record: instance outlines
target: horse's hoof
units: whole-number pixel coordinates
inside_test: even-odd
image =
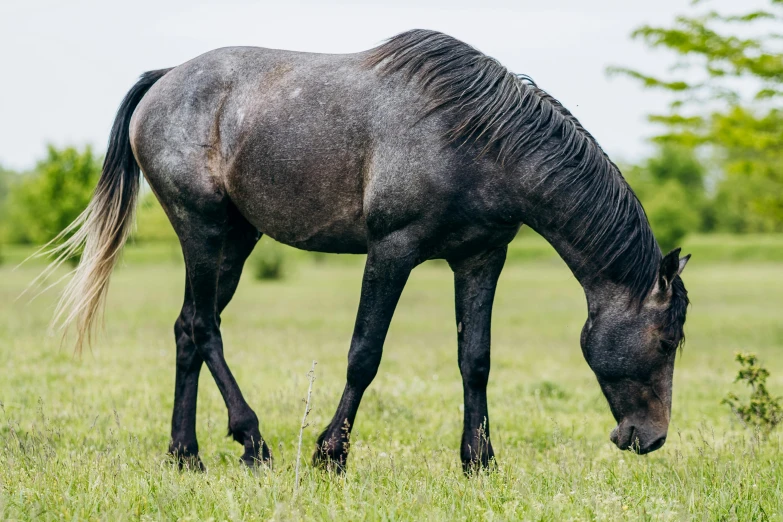
[[[483,473],[497,472],[498,468],[497,462],[493,455],[485,459],[480,460],[482,461],[475,460],[463,461],[462,466],[464,475],[467,477],[471,477]]]
[[[313,453],[312,463],[314,468],[339,475],[343,475],[346,470],[347,454],[332,454],[319,448]]]
[[[263,443],[258,452],[247,452],[240,458],[240,462],[249,469],[256,471],[262,468],[272,469],[273,459],[270,451],[265,443]]]
[[[266,459],[262,459],[254,457],[246,457],[244,456],[239,459],[240,463],[253,472],[257,472],[262,469],[267,469],[271,470],[273,466],[273,459],[270,457]]]
[[[198,454],[169,453],[169,455],[172,460],[177,466],[180,471],[185,471],[206,472],[206,468],[200,458]]]

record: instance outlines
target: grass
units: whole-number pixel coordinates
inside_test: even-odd
[[[516,260],[502,274],[495,310],[489,404],[499,471],[467,479],[461,473],[458,450],[461,425],[461,383],[457,367],[450,270],[442,263],[428,263],[414,271],[392,324],[379,374],[366,395],[357,422],[347,476],[337,478],[303,466],[299,496],[293,497],[297,441],[312,359],[318,360],[303,458],[308,462],[317,433],[330,420],[344,383],[345,361],[359,293],[361,262],[301,263],[282,281],[260,283],[247,276],[223,318],[226,357],[247,398],[261,418],[261,429],[275,456],[274,469],[251,473],[238,464],[241,447],[225,437],[227,418],[223,402],[207,370],[201,376],[197,431],[207,474],[179,473],[166,459],[174,376],[173,322],[180,307],[184,274],[177,262],[154,262],[132,248],[112,282],[105,331],[92,351],[78,358],[45,331],[57,295],[48,292],[31,303],[14,300],[41,267],[0,270],[0,518],[25,520],[146,519],[215,520],[269,519],[408,520],[759,520],[783,518],[781,439],[775,432],[768,442],[743,429],[720,401],[728,392],[747,393],[731,383],[735,374],[734,351],[755,351],[771,372],[769,386],[772,393],[783,391],[783,263],[690,263],[684,277],[693,301],[686,329],[689,340],[677,361],[672,422],[667,445],[644,458],[616,450],[607,439],[614,422],[592,373],[582,359],[577,339],[586,314],[582,291],[561,262]]]

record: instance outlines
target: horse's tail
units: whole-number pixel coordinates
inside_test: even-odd
[[[75,323],[77,333],[76,352],[81,351],[85,341],[90,342],[96,317],[103,309],[110,276],[133,225],[140,180],[140,170],[132,151],[129,133],[130,120],[136,107],[149,89],[171,69],[145,72],[122,100],[111,130],[108,146],[100,177],[90,202],[85,210],[49,244],[55,243],[67,237],[65,241],[47,252],[55,257],[42,276],[50,274],[67,260],[81,253],[81,259],[56,308],[52,324],[64,330]]]

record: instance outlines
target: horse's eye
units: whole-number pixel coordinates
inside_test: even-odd
[[[665,339],[661,339],[660,342],[660,350],[665,353],[669,353],[676,349],[677,347],[677,343],[673,341]]]

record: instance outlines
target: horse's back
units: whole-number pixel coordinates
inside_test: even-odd
[[[379,76],[362,64],[362,55],[325,55],[246,47],[217,49],[175,68],[153,86],[138,107],[131,123],[131,139],[136,157],[164,207],[180,197],[198,201],[200,193],[223,192],[257,229],[287,244],[306,249],[343,252],[364,252],[366,245],[363,199],[372,139],[372,114],[379,95]]]

